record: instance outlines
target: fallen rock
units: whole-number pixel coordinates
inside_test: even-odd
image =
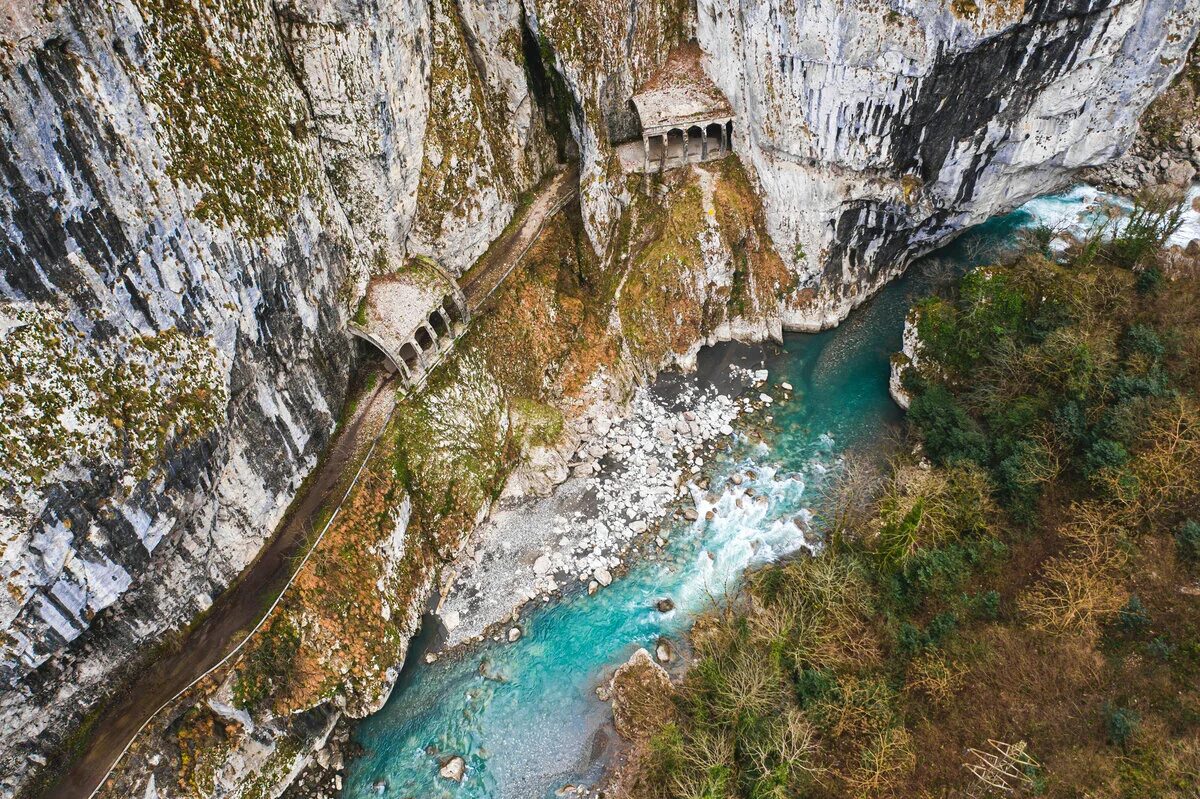
[[[533,565],[534,572],[539,576],[543,576],[550,572],[552,566],[550,558],[546,555],[542,554],[536,559]]]
[[[684,518],[688,521],[696,521],[698,518],[698,512],[693,508],[686,508],[683,512]]]
[[[1180,161],[1172,164],[1165,169],[1165,181],[1175,186],[1184,187],[1188,186],[1196,174],[1196,169],[1188,162]]]
[[[461,782],[465,774],[465,762],[462,757],[456,755],[442,762],[439,771],[439,776],[445,779],[457,782]]]
[[[460,614],[457,611],[451,610],[443,614],[441,618],[444,625],[448,631],[452,631],[458,627],[461,622]]]
[[[522,635],[522,630],[518,627],[512,627],[508,632],[507,637],[509,642],[515,642],[520,639]]]
[[[657,660],[661,663],[669,663],[673,656],[673,651],[669,641],[664,638],[660,638],[657,643],[655,653]]]
[[[655,606],[659,613],[666,613],[672,611],[675,606],[673,600],[669,598],[662,598],[657,601]]]
[[[595,579],[589,582],[587,589],[588,596],[594,595],[599,588],[599,584]]]
[[[598,582],[600,586],[606,586],[610,585],[612,581],[612,577],[610,573],[607,569],[602,567],[595,570],[594,575],[596,582]]]

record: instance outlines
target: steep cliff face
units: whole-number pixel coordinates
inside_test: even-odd
[[[902,269],[913,256],[945,236],[1070,180],[1076,169],[1115,157],[1131,142],[1141,112],[1180,68],[1200,26],[1200,5],[1193,0],[1088,1],[1072,0],[901,2],[886,7],[822,1],[799,4],[699,0],[697,35],[711,59],[710,73],[742,115],[742,143],[760,178],[774,238],[781,253],[791,254],[803,284],[819,288],[821,299],[812,307],[797,307],[786,322],[802,329],[835,322],[884,279]]]
[[[22,746],[44,729],[87,708],[117,668],[165,630],[191,619],[253,557],[326,442],[345,389],[349,357],[340,292],[353,291],[355,253],[344,218],[322,182],[316,143],[304,134],[305,102],[280,56],[271,17],[212,10],[204,21],[162,4],[99,8],[84,3],[51,9],[13,6],[1,85],[0,314],[11,321],[4,333],[2,525],[5,592],[0,592],[4,683],[0,698],[0,769],[9,781],[26,769]]]
[[[127,3],[3,3],[0,42],[0,428],[6,456],[0,468],[0,554],[6,591],[0,592],[0,785],[10,789],[54,745],[149,646],[192,618],[254,558],[328,441],[342,404],[352,355],[344,325],[370,272],[394,269],[410,252],[435,251],[461,272],[509,220],[520,192],[537,181],[555,152],[529,91],[522,62],[519,6],[336,3],[247,0],[217,4],[140,0]],[[429,80],[448,63],[461,70],[450,102],[466,116],[449,121]],[[472,140],[454,149],[439,136],[445,129]],[[495,156],[477,158],[484,137]],[[430,112],[447,124],[433,134]]]
[[[529,6],[585,112],[580,116],[585,214],[592,237],[601,242],[614,225],[626,196],[613,176],[615,159],[607,135],[625,97],[622,91],[649,78],[673,42],[694,35],[705,53],[706,70],[737,111],[733,144],[752,167],[767,208],[772,239],[809,292],[798,291],[784,320],[790,328],[807,329],[833,324],[920,251],[959,229],[1069,181],[1076,169],[1113,158],[1131,142],[1140,113],[1179,69],[1200,25],[1200,5],[1194,0],[1064,0],[850,3],[839,0],[779,3],[754,0],[697,0],[695,18],[671,5],[564,4],[543,0]],[[605,32],[595,43],[578,28]]]

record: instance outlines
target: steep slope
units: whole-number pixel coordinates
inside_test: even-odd
[[[1131,143],[1140,113],[1180,69],[1200,26],[1200,5],[1194,0],[1063,0],[854,3],[832,0],[780,4],[755,0],[698,0],[695,19],[676,5],[578,3],[539,0],[529,10],[584,111],[579,118],[585,215],[594,242],[605,240],[624,201],[612,142],[638,136],[623,123],[628,88],[648,80],[665,61],[664,48],[694,35],[704,52],[707,73],[728,97],[737,115],[732,148],[744,154],[765,201],[772,238],[803,287],[819,291],[817,302],[799,295],[785,321],[800,330],[833,324],[888,277],[900,272],[914,255],[957,230],[1069,181],[1076,169],[1112,159]]]

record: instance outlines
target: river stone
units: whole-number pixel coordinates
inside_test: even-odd
[[[610,585],[612,581],[612,577],[609,571],[605,568],[602,567],[595,570],[594,575],[596,581],[602,586],[606,586]]]
[[[1187,186],[1196,175],[1196,169],[1188,162],[1180,161],[1172,164],[1166,169],[1165,174],[1166,181],[1171,184],[1177,186]]]
[[[444,779],[461,782],[465,773],[465,762],[462,757],[456,755],[442,762],[439,771],[439,775]]]

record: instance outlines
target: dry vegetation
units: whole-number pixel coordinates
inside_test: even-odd
[[[1200,321],[1195,276],[1163,277],[1162,234],[1171,227],[1164,204],[1121,237],[1080,243],[1065,259],[1051,259],[1038,242],[1018,259],[967,274],[950,294],[921,304],[922,368],[906,374],[912,437],[879,469],[853,462],[825,499],[823,520],[831,539],[826,553],[767,567],[748,575],[740,594],[697,623],[691,635],[696,660],[676,691],[674,710],[638,748],[622,787],[632,797],[955,797],[1018,796],[1194,799],[1200,789]]]

